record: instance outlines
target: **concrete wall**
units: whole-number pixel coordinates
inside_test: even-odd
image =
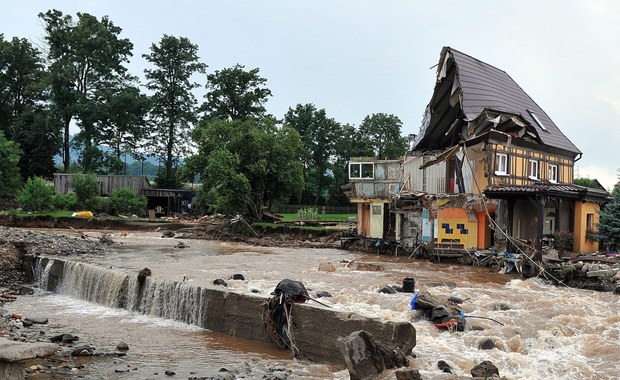
[[[112,305],[151,315],[178,320],[187,323],[193,323],[207,329],[227,335],[246,338],[273,345],[264,329],[263,319],[267,298],[259,295],[235,293],[223,287],[213,288],[203,288],[187,284],[147,277],[144,284],[162,282],[158,285],[150,288],[165,288],[170,305],[164,303],[154,311],[132,307],[129,302],[113,301]],[[416,330],[410,322],[385,321],[364,317],[353,313],[333,310],[311,302],[306,304],[294,304],[292,309],[293,331],[294,340],[301,357],[313,361],[334,364],[343,369],[345,365],[344,359],[338,347],[337,339],[348,335],[355,331],[364,330],[370,332],[377,341],[391,349],[398,347],[408,354],[416,344]],[[63,268],[75,264],[61,260],[42,258],[38,260],[31,257],[29,262],[35,262],[40,269],[47,267],[48,273],[46,290],[59,291],[64,276],[69,276]],[[118,298],[125,299],[136,292],[140,293],[137,298],[150,297],[146,290],[149,286],[137,286],[137,271],[134,277],[127,279],[119,289]],[[102,282],[99,287],[109,286],[113,281],[108,280],[120,274],[113,270],[97,266],[97,276]],[[98,301],[96,296],[94,300],[87,299],[92,302]],[[138,301],[142,305],[151,303]]]

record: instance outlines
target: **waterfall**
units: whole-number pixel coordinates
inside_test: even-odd
[[[42,289],[103,305],[112,308],[121,308],[155,317],[171,319],[189,324],[205,327],[207,312],[207,298],[206,289],[186,283],[147,277],[140,283],[137,272],[120,269],[112,269],[91,264],[43,258],[38,258],[34,268],[35,278],[35,284]]]

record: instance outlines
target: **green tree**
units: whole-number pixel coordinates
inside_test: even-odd
[[[187,155],[189,144],[189,134],[196,120],[195,112],[197,101],[192,91],[200,86],[191,80],[193,75],[205,72],[207,66],[199,61],[197,45],[192,44],[190,40],[184,37],[176,37],[164,35],[158,45],[152,43],[150,53],[142,56],[155,67],[144,71],[147,82],[147,88],[153,92],[151,99],[152,106],[151,113],[153,135],[150,140],[153,153],[159,155],[164,165],[156,181],[159,187],[175,188],[179,186],[175,173],[178,158]]]
[[[117,214],[136,214],[138,215],[143,213],[147,205],[147,199],[130,188],[121,188],[113,191],[110,195],[110,204]]]
[[[401,136],[402,123],[400,119],[396,116],[383,113],[378,113],[365,117],[359,127],[359,134],[362,141],[373,155],[380,159],[398,159],[406,153],[407,145],[407,140]]]
[[[86,174],[78,173],[73,176],[72,183],[72,187],[77,198],[77,207],[86,210],[95,210],[99,209],[98,192],[98,184],[96,176],[92,173]]]
[[[602,190],[606,190],[596,179],[584,178],[575,178],[572,183],[582,186],[598,189]]]
[[[54,186],[46,183],[45,180],[40,177],[35,177],[27,180],[23,188],[19,192],[16,197],[16,199],[22,209],[26,211],[42,211],[50,208],[54,194]]]
[[[202,159],[194,161],[200,170],[203,183],[198,198],[208,203],[209,211],[214,212],[239,213],[260,219],[264,209],[288,200],[291,194],[295,194],[303,189],[303,175],[300,159],[302,144],[298,133],[289,127],[277,128],[274,118],[265,118],[259,122],[249,119],[241,121],[232,121],[218,120],[203,124],[195,130],[193,136],[198,148],[198,156]]]
[[[79,139],[84,145],[86,153],[82,158],[85,171],[91,170],[91,151],[96,148],[98,134],[97,127],[102,111],[103,95],[111,88],[118,87],[135,79],[128,76],[124,63],[128,62],[133,46],[130,40],[119,38],[122,28],[115,26],[106,15],[99,20],[94,16],[86,13],[77,13],[77,20],[57,10],[51,10],[39,14],[45,25],[48,54],[52,87],[52,102],[63,123],[64,130],[63,149],[63,162],[65,171],[69,170],[70,161],[69,128],[72,120],[76,117],[80,128]]]
[[[284,118],[285,124],[291,127],[300,134],[304,147],[302,161],[304,170],[305,190],[300,198],[302,203],[318,204],[320,198],[330,198],[329,190],[333,177],[329,175],[332,169],[332,159],[335,153],[335,148],[341,127],[341,125],[333,119],[327,117],[324,109],[319,110],[312,104],[298,105],[294,109],[290,108]]]
[[[19,165],[23,179],[35,176],[41,176],[50,177],[54,170],[54,164],[53,159],[59,149],[60,126],[47,106],[46,75],[41,54],[27,39],[14,38],[10,41],[4,41],[0,34],[0,130],[4,131],[6,138],[18,143],[23,153]]]
[[[264,105],[271,95],[271,91],[265,87],[266,79],[260,76],[258,68],[246,71],[243,65],[238,64],[233,67],[217,71],[213,74],[208,75],[206,101],[200,109],[205,112],[208,119],[231,120],[261,119],[267,113]]]
[[[620,187],[615,187],[612,193],[612,200],[608,203],[605,206],[600,212],[599,222],[597,226],[597,235],[601,242],[605,244],[608,248],[615,249],[620,248]]]
[[[21,184],[21,179],[18,165],[20,158],[21,152],[17,144],[5,138],[4,134],[1,130],[0,133],[0,198],[10,198],[14,197]]]
[[[150,100],[145,94],[141,94],[139,88],[132,86],[127,86],[114,89],[106,95],[106,101],[104,105],[105,109],[102,115],[101,122],[99,142],[109,146],[112,150],[112,155],[119,161],[123,153],[132,152],[136,151],[147,136],[147,117],[150,107]],[[118,172],[114,174],[122,174]]]

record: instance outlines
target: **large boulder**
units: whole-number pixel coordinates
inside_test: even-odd
[[[393,368],[408,367],[409,364],[406,356],[402,351],[396,350],[389,350],[375,340],[369,332],[365,331],[356,331],[344,338],[338,339],[339,348],[344,357],[345,361],[351,380],[371,379],[380,375],[384,370]]]
[[[477,378],[483,378],[485,379],[495,377],[499,377],[499,371],[497,367],[493,363],[489,361],[483,361],[483,362],[473,367],[470,373],[471,373],[472,377]]]

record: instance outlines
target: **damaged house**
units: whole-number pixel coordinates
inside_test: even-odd
[[[401,166],[399,191],[391,195],[390,212],[395,215],[395,238],[403,247],[413,250],[423,244],[432,244],[436,250],[484,250],[501,243],[512,253],[513,241],[526,242],[539,250],[561,230],[573,247],[564,247],[577,253],[598,251],[598,242],[588,237],[598,221],[598,212],[609,196],[606,191],[573,185],[575,163],[583,154],[560,130],[545,112],[506,72],[449,47],[444,47],[440,55],[434,92],[426,109],[420,132]],[[506,235],[516,239],[506,241]]]

